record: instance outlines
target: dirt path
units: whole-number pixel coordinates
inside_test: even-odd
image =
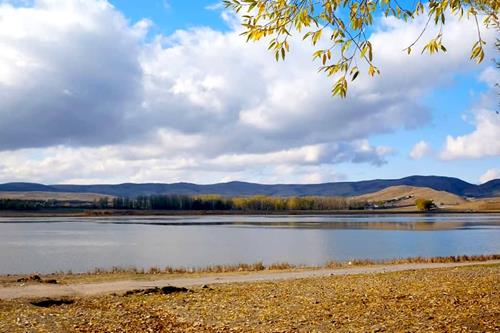
[[[31,284],[23,286],[7,287],[0,287],[0,299],[7,300],[22,298],[77,296],[90,296],[104,294],[125,292],[129,290],[168,286],[187,287],[226,283],[238,283],[296,279],[341,275],[370,274],[411,270],[458,267],[475,265],[500,264],[500,260],[493,260],[484,262],[444,263],[433,263],[386,265],[330,269],[325,269],[290,271],[278,272],[223,273],[219,275],[213,275],[202,277],[192,277],[164,279],[149,281],[128,280],[90,283],[71,284],[63,285]]]

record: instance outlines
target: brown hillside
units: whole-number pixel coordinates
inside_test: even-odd
[[[500,211],[500,197],[495,197],[493,198],[487,198],[476,200],[472,200],[458,206],[457,205],[457,209],[463,210],[478,211]]]
[[[455,206],[464,204],[468,202],[466,199],[451,193],[443,191],[439,191],[425,187],[401,186],[393,186],[380,191],[355,197],[354,199],[371,202],[382,202],[393,201],[395,206],[411,206],[415,205],[415,201],[420,198],[433,200],[436,205],[440,206]]]
[[[91,202],[100,198],[106,197],[111,199],[111,196],[101,194],[89,193],[77,193],[55,192],[0,192],[0,199],[6,199],[29,200],[46,200],[69,201],[78,201]]]

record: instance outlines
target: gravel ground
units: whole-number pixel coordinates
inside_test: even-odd
[[[122,295],[117,295],[56,299],[45,302],[23,299],[8,301],[0,301],[0,332],[333,332],[500,332],[500,264],[489,265],[384,273],[365,275],[336,276],[265,282],[220,284],[181,290],[164,290],[158,289]]]
[[[489,260],[480,262],[467,261],[463,262],[433,262],[350,266],[331,268],[274,269],[253,271],[235,271],[216,273],[152,274],[114,274],[70,276],[71,278],[60,276],[41,277],[37,275],[20,277],[4,277],[3,283],[0,277],[0,299],[9,300],[20,298],[65,297],[76,297],[97,296],[107,294],[125,292],[131,290],[165,286],[190,287],[208,284],[220,284],[250,282],[260,282],[280,280],[289,280],[340,275],[352,275],[381,273],[438,268],[450,268],[474,265],[483,265],[500,264],[500,260]],[[96,277],[98,281],[91,281]],[[434,258],[429,260],[439,260]]]

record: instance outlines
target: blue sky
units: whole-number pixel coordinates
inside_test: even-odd
[[[413,160],[408,154],[417,140],[424,139],[437,149],[441,148],[447,135],[459,136],[474,130],[474,125],[464,120],[464,116],[473,105],[478,102],[480,92],[485,92],[488,88],[484,83],[478,82],[477,78],[480,73],[479,68],[465,75],[457,74],[452,81],[439,87],[425,96],[423,102],[431,111],[432,118],[429,124],[417,129],[403,130],[373,138],[373,143],[393,146],[399,152],[391,159],[391,163],[379,168],[383,178],[387,178],[396,171],[403,175],[407,173],[414,174],[433,174],[457,177],[473,183],[477,182],[478,175],[481,175],[488,166],[494,167],[500,165],[500,158],[494,157],[475,159],[463,159],[450,162],[428,157],[418,161]]]
[[[41,0],[28,6],[30,15],[11,2],[0,8],[0,24],[0,42],[5,49],[0,57],[0,82],[8,93],[0,96],[0,113],[6,121],[0,129],[0,181],[34,181],[48,183],[74,183],[165,182],[188,181],[200,183],[240,180],[268,183],[295,183],[404,177],[415,174],[453,176],[475,183],[498,177],[500,173],[499,118],[495,113],[498,104],[493,85],[499,77],[490,60],[478,66],[467,61],[472,39],[470,23],[449,22],[450,32],[444,35],[450,53],[436,56],[403,55],[398,40],[411,40],[422,23],[417,21],[408,26],[394,20],[381,20],[372,32],[373,43],[382,45],[374,55],[383,75],[378,79],[360,78],[360,83],[351,85],[348,99],[344,101],[329,96],[329,80],[316,73],[316,65],[311,60],[311,47],[295,40],[289,61],[276,64],[264,45],[244,44],[233,18],[213,1],[148,0],[142,1],[109,0],[113,7],[96,2]],[[45,79],[48,72],[53,79],[48,85]],[[494,33],[485,31],[485,36],[493,39]],[[49,47],[48,38],[59,47]],[[35,96],[33,100],[22,98],[28,94]],[[37,122],[30,121],[36,113]]]
[[[186,29],[205,25],[213,27],[217,29],[227,29],[227,25],[220,19],[220,11],[207,9],[218,3],[214,1],[199,0],[195,1],[161,0],[128,1],[126,0],[115,0],[110,2],[125,14],[125,15],[133,21],[137,21],[145,18],[149,18],[154,22],[156,26],[152,31],[158,31],[165,34],[169,34],[178,29]]]

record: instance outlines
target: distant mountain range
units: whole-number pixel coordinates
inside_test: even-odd
[[[402,185],[420,187],[426,187],[437,190],[449,192],[461,196],[474,197],[479,198],[500,196],[500,179],[496,179],[481,185],[475,185],[456,178],[436,176],[411,176],[402,179],[374,180],[351,182],[337,182],[317,184],[285,184],[267,185],[243,182],[232,182],[207,185],[200,185],[189,183],[174,183],[170,184],[152,183],[137,184],[131,183],[112,185],[47,185],[32,183],[12,183],[0,184],[0,192],[58,192],[81,193],[93,193],[120,196],[135,197],[139,195],[166,194],[198,195],[207,194],[218,194],[224,196],[239,196],[258,195],[281,196],[356,196],[379,191],[389,187]]]

